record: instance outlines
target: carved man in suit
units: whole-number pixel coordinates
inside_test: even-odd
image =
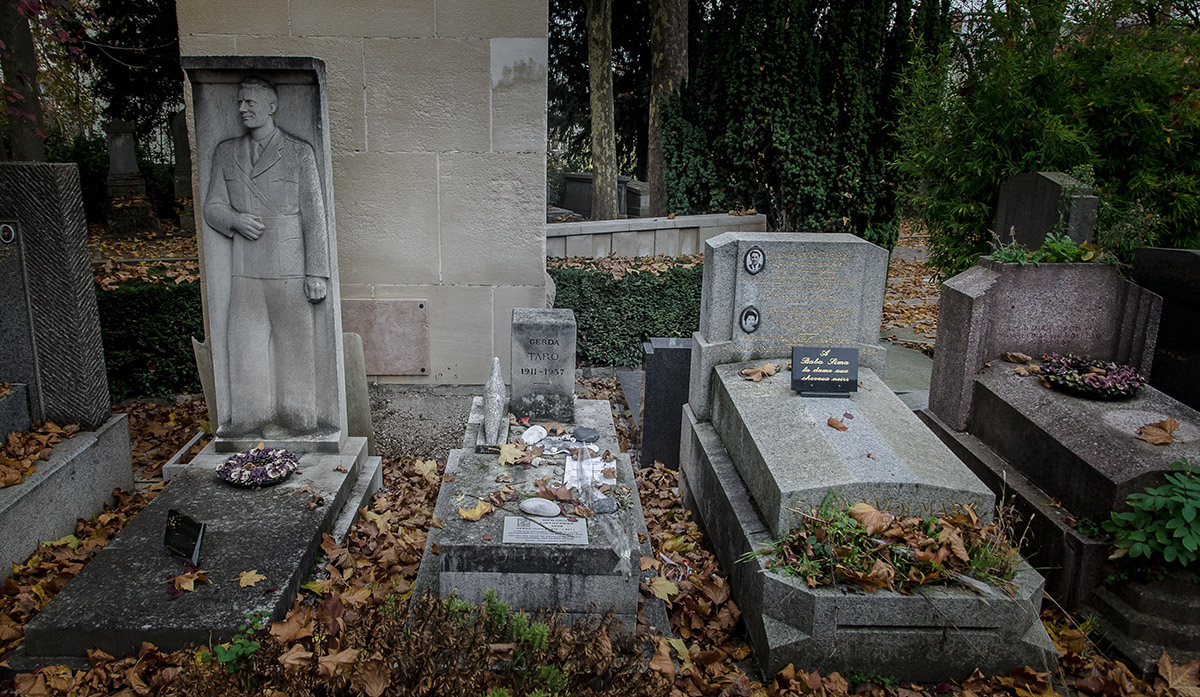
[[[232,239],[232,270],[226,346],[213,348],[228,351],[229,420],[217,434],[228,437],[259,436],[269,440],[310,433],[317,428],[313,310],[310,305],[325,300],[330,269],[325,207],[312,145],[276,127],[277,91],[268,80],[251,76],[239,83],[237,106],[246,134],[220,143],[215,150],[208,194],[203,208],[205,221],[218,232]]]

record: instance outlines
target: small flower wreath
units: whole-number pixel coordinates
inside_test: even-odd
[[[1040,374],[1051,387],[1086,398],[1105,400],[1125,399],[1131,397],[1145,384],[1145,380],[1133,367],[1069,354],[1065,356],[1054,353],[1044,358]]]
[[[285,449],[268,449],[257,447],[250,450],[230,456],[217,469],[217,474],[220,479],[232,485],[247,488],[253,488],[274,485],[285,480],[298,469],[299,461],[295,454]]]

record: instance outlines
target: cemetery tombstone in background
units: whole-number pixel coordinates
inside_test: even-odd
[[[129,236],[141,233],[158,233],[162,228],[153,204],[147,197],[148,192],[145,179],[137,162],[134,124],[128,121],[114,120],[107,123],[106,130],[108,136],[109,168],[107,179],[107,210],[108,234],[116,236]]]
[[[641,460],[645,465],[658,461],[673,469],[679,469],[680,417],[682,406],[687,402],[691,349],[691,339],[677,338],[652,338],[643,344],[644,354],[643,363],[645,374],[641,430]]]
[[[1153,248],[1141,248],[1135,251],[1133,275],[1134,283],[1163,297],[1162,312],[1154,347],[1153,370],[1149,377],[1152,385],[1193,408],[1200,410],[1200,307],[1200,250]]]
[[[724,233],[706,243],[700,330],[694,336],[690,393],[682,421],[680,489],[686,503],[694,509],[726,570],[764,674],[772,674],[789,663],[830,671],[882,673],[913,681],[965,677],[975,668],[998,674],[1026,664],[1043,670],[1054,663],[1053,647],[1037,616],[1043,579],[1023,561],[1015,570],[1013,597],[997,592],[986,598],[952,587],[917,586],[910,595],[884,590],[863,596],[840,586],[808,588],[804,580],[768,569],[764,556],[745,556],[787,535],[804,514],[831,497],[848,505],[860,502],[901,516],[948,517],[971,509],[982,519],[991,519],[994,495],[942,444],[880,379],[884,354],[877,344],[888,252],[851,235]],[[792,355],[791,374],[784,366]]]
[[[994,231],[1002,244],[1014,241],[1027,249],[1033,250],[1041,247],[1046,235],[1055,230],[1061,230],[1076,244],[1091,241],[1099,205],[1099,199],[1091,188],[1069,176],[1058,172],[1034,172],[1011,177],[1001,186]]]

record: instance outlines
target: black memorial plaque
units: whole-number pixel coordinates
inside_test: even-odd
[[[825,396],[848,397],[851,392],[857,391],[858,379],[858,348],[792,347],[791,389],[805,396]]]
[[[199,522],[188,516],[174,509],[169,509],[164,539],[164,544],[168,550],[190,560],[191,565],[198,566],[200,550],[206,527],[205,523]]]

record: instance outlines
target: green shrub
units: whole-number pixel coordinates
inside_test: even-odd
[[[109,159],[106,137],[102,131],[90,135],[77,135],[69,140],[61,131],[53,130],[46,135],[46,162],[70,162],[78,165],[85,214],[89,222],[99,223],[106,221],[106,188]]]
[[[163,397],[199,391],[199,380],[190,338],[204,336],[199,283],[155,284],[137,282],[122,285],[113,290],[96,292],[110,393],[115,401],[137,396]]]
[[[903,146],[895,163],[909,202],[916,206],[930,233],[930,260],[944,277],[966,269],[987,251],[1001,184],[1012,176],[1033,171],[1090,171],[1101,205],[1096,234],[1098,246],[1115,254],[1118,262],[1129,263],[1133,248],[1151,243],[1178,248],[1200,245],[1200,160],[1196,142],[1200,120],[1200,68],[1193,57],[1200,51],[1200,32],[1166,15],[1148,24],[1137,15],[1138,4],[1125,0],[1108,2],[1014,0],[990,5],[963,29],[956,52],[917,60],[908,73],[897,131]]]
[[[577,325],[577,356],[594,364],[621,366],[640,364],[643,356],[642,343],[651,337],[689,337],[698,328],[703,266],[673,267],[656,276],[649,273],[631,273],[616,281],[609,272],[587,269],[548,269],[557,287],[555,307],[575,310]]]
[[[1124,550],[1130,558],[1142,557],[1153,562],[1161,560],[1185,567],[1197,561],[1200,545],[1200,467],[1191,466],[1185,457],[1172,464],[1173,472],[1165,475],[1167,483],[1159,487],[1147,488],[1144,493],[1131,494],[1126,500],[1133,510],[1126,512],[1112,513],[1110,519],[1102,523],[1104,530],[1114,535],[1118,556]]]

